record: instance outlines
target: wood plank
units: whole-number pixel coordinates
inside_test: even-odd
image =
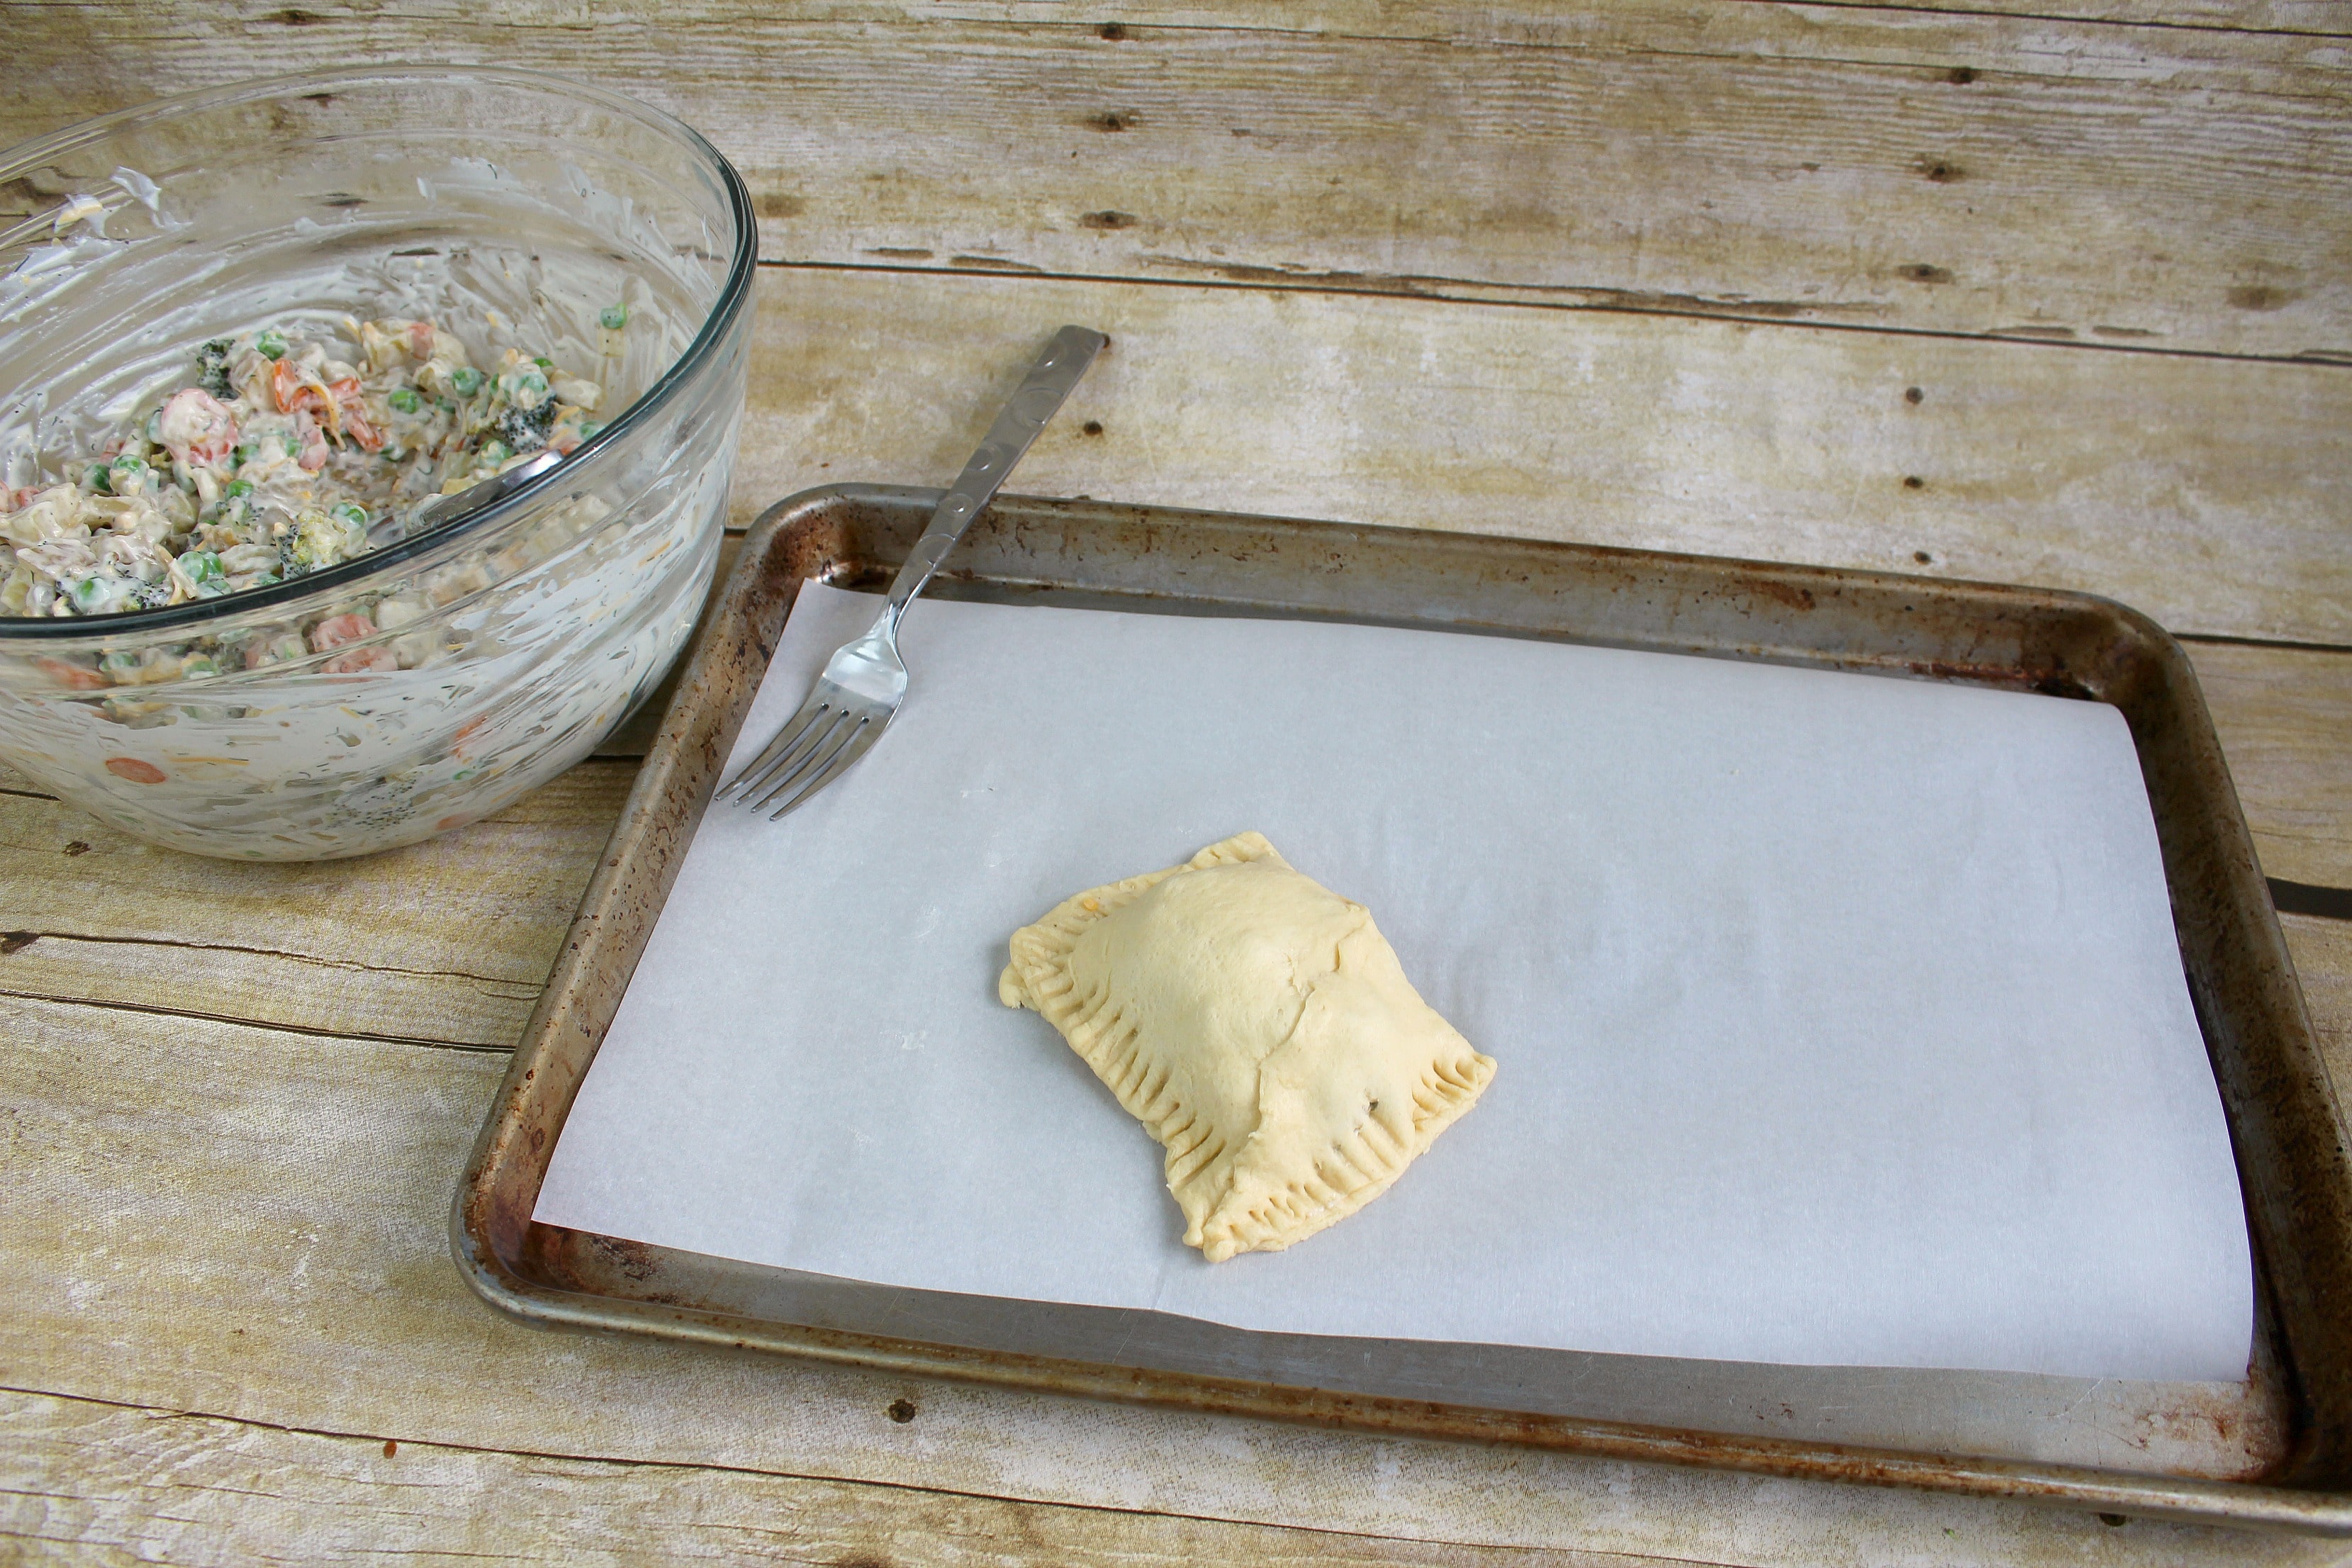
[[[1195,1520],[1162,1514],[1006,1502],[908,1488],[860,1485],[683,1465],[629,1463],[490,1451],[364,1436],[299,1431],[172,1412],[0,1391],[0,1556],[94,1562],[170,1563],[190,1568],[282,1560],[316,1563],[397,1556],[404,1563],[537,1562],[579,1568],[663,1562],[834,1564],[907,1562],[961,1568],[1063,1564],[1077,1568],[1139,1568],[1209,1562],[1286,1565],[1575,1568],[1674,1567],[1667,1560],[1569,1551],[1527,1552]]]
[[[741,167],[757,192],[768,258],[831,265],[1003,268],[1068,275],[1346,289],[2267,356],[2352,355],[2351,89],[2335,37],[1887,7],[1729,5],[1638,0],[1583,7],[1318,5],[1275,28],[1243,6],[1136,7],[1114,29],[1059,7],[695,1],[634,15],[551,0],[492,8],[454,5],[33,4],[6,6],[18,87],[0,107],[0,139],[30,135],[162,92],[358,59],[520,60],[628,91],[696,122]]]
[[[2309,885],[2352,889],[2352,656],[2216,644],[2192,644],[2189,650],[2266,875]]]
[[[2330,37],[2352,36],[2352,19],[2341,0],[1909,0],[1908,8],[1971,14],[1990,13],[2024,16],[2045,16],[2088,22],[2108,22],[2125,25],[2297,33]]]
[[[2280,918],[2312,1021],[2336,1085],[2339,1108],[2352,1110],[2352,922],[2284,913]]]
[[[2327,1542],[2137,1522],[2116,1529],[2070,1511],[1575,1459],[1470,1445],[1401,1441],[880,1375],[625,1338],[530,1332],[484,1310],[456,1278],[442,1240],[451,1184],[502,1066],[496,1057],[0,997],[0,1111],[13,1188],[0,1216],[0,1379],[16,1390],[320,1432],[610,1462],[712,1466],[776,1476],[866,1480],[937,1491],[1465,1544],[1778,1563],[2313,1563],[2338,1559]],[[120,1492],[103,1472],[47,1479],[63,1511]]]
[[[954,475],[1054,322],[1087,321],[1115,340],[1013,479],[1018,490],[1806,562],[2088,590],[2125,600],[2180,632],[2352,645],[2352,376],[2336,369],[2100,353],[1972,342],[1350,296],[1024,279],[764,270],[751,397],[735,489],[738,522],[791,491],[839,479],[942,484]]]
[[[520,1034],[635,770],[631,761],[586,763],[478,824],[414,847],[349,861],[268,864],[202,858],[143,844],[63,803],[33,792],[0,794],[0,921],[12,934],[0,944],[0,993],[283,1024],[333,1034],[510,1049]]]

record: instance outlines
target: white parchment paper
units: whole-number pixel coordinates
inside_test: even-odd
[[[730,808],[708,815],[556,1150],[537,1218],[658,1245],[888,1285],[1169,1311],[1251,1329],[1769,1363],[1975,1369],[2170,1381],[2242,1379],[2252,1337],[2251,1261],[2225,1123],[2182,976],[2149,807],[2124,721],[2104,705],[1889,679],[1429,632],[925,601],[904,627],[914,691],[890,733],[859,769],[781,825]],[[1500,1066],[1483,1100],[1373,1205],[1292,1249],[1209,1266],[1183,1246],[1156,1146],[1042,1019],[994,999],[1008,936],[1075,890],[1165,865],[1253,827],[1308,874],[1369,906],[1422,994]],[[804,588],[736,752],[745,761],[798,703],[829,650],[871,619],[875,597]]]

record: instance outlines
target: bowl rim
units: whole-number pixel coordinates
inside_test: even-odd
[[[543,499],[577,460],[603,452],[653,419],[717,353],[749,302],[758,258],[759,229],[748,187],[730,162],[691,125],[639,100],[568,77],[520,68],[418,62],[388,63],[272,75],[173,95],[89,119],[0,152],[0,185],[61,153],[101,140],[128,124],[248,101],[373,82],[452,79],[488,84],[505,83],[586,100],[668,133],[702,156],[717,174],[737,233],[727,275],[694,340],[645,392],[569,457],[496,502],[435,529],[301,577],[262,587],[175,605],[90,616],[0,616],[0,646],[17,639],[57,641],[194,628],[229,616],[286,605],[323,591],[350,586],[510,518]]]

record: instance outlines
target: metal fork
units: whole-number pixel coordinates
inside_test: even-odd
[[[844,773],[873,747],[904,700],[909,679],[897,645],[897,629],[906,610],[1108,342],[1103,333],[1066,325],[1057,332],[939,506],[893,583],[884,607],[870,629],[835,650],[803,704],[753,761],[719,792],[757,810],[782,800],[770,820],[781,819]]]

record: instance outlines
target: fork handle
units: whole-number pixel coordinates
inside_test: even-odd
[[[919,595],[939,565],[986,505],[1108,341],[1105,334],[1076,325],[1061,328],[992,424],[987,435],[937,509],[894,581],[875,630],[893,636],[908,605]]]

